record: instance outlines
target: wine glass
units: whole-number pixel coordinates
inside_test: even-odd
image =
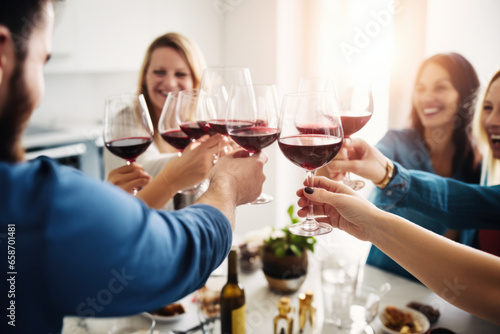
[[[198,103],[198,99],[200,95],[200,89],[189,89],[178,92],[178,101],[176,105],[176,113],[177,121],[180,127],[188,136],[193,142],[207,134],[214,135],[216,132],[208,126],[202,125],[197,121],[196,114]]]
[[[329,162],[336,156],[343,143],[343,133],[334,94],[325,92],[298,92],[284,95],[280,116],[278,144],[283,154],[294,164],[306,170],[308,186],[312,186],[315,171]],[[314,219],[313,210],[313,205],[309,203],[307,216],[304,222],[298,223],[289,228],[290,232],[296,235],[309,236],[321,235],[331,232],[333,227],[328,224],[318,222]]]
[[[196,116],[199,123],[203,126],[207,126],[211,128],[215,131],[225,136],[228,136],[226,125],[226,112],[230,89],[232,85],[251,85],[252,83],[249,69],[244,67],[211,67],[204,70],[202,77],[200,88],[201,92]],[[219,154],[217,154],[216,160]]]
[[[230,137],[240,146],[252,154],[259,151],[275,142],[278,137],[278,102],[276,89],[276,85],[232,85],[227,105],[226,124],[227,131]],[[261,193],[259,197],[250,204],[263,204],[271,202],[273,200],[272,196]]]
[[[105,98],[105,107],[103,137],[106,148],[113,154],[126,160],[128,166],[141,154],[149,147],[153,140],[153,136],[154,132],[147,105],[143,95],[129,94],[123,94]],[[138,189],[134,188],[133,192],[134,196],[138,193]]]
[[[160,116],[158,126],[158,130],[162,138],[170,145],[175,148],[178,152],[178,156],[181,156],[185,148],[190,144],[191,140],[188,136],[180,127],[177,121],[176,113],[176,109],[178,100],[178,93],[169,92]]]
[[[362,129],[372,116],[374,107],[372,89],[370,84],[352,81],[336,82],[337,96],[341,120],[344,133],[344,138],[348,138],[353,134]],[[347,172],[343,180],[344,184],[350,187],[354,190],[362,189],[365,185],[364,181],[360,180],[352,180],[350,177],[350,172]]]

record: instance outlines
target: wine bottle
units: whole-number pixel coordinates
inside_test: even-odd
[[[221,334],[245,334],[246,318],[246,310],[245,295],[243,287],[238,283],[237,268],[237,253],[236,249],[231,249],[228,258],[228,279],[226,285],[222,288],[220,300],[221,328]]]

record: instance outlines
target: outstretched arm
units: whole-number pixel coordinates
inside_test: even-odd
[[[313,194],[308,194],[301,188],[297,193],[300,197],[298,204],[302,208],[298,211],[299,216],[306,216],[308,198],[313,201],[315,214],[328,216],[319,219],[347,232],[362,240],[368,240],[401,265],[437,294],[452,304],[489,321],[500,325],[500,258],[457,243],[429,231],[402,218],[378,209],[363,197],[339,183],[320,177],[314,180]]]
[[[429,221],[433,221],[452,229],[500,229],[500,185],[487,187],[465,183],[450,178],[446,178],[430,173],[407,169],[394,162],[395,170],[395,175],[383,189],[377,188],[382,196],[378,196],[379,201],[374,204],[383,209],[390,209],[394,207],[400,207],[410,211],[415,215]],[[350,139],[345,144],[349,151],[350,160],[333,160],[329,165],[329,171],[350,171],[374,182],[378,183],[385,178],[388,159],[376,148],[371,146],[361,139]]]

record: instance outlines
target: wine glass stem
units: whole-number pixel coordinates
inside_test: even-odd
[[[347,171],[344,177],[343,182],[345,184],[349,183],[351,182],[350,173],[351,172]],[[349,157],[347,151],[346,152],[346,160],[349,160]],[[348,136],[344,136],[344,139],[348,139],[350,137]]]
[[[139,189],[134,187],[133,190],[133,196],[137,196],[138,190]],[[131,165],[134,161],[135,163],[135,159],[130,159],[132,160],[127,160],[126,163],[127,165]]]
[[[313,204],[308,199],[308,208],[307,215],[305,223],[314,224],[315,224],[313,208]],[[313,180],[316,170],[310,171],[311,170],[307,170],[307,186],[309,187],[313,187]]]

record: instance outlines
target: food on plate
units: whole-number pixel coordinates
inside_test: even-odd
[[[216,291],[210,290],[205,286],[198,290],[198,300],[200,304],[200,307],[203,313],[208,317],[214,317],[220,315],[220,291]]]
[[[178,315],[185,313],[185,310],[182,304],[178,303],[173,303],[175,304],[170,304],[152,312],[151,312],[153,315],[166,316],[166,317]]]
[[[439,310],[429,305],[420,303],[418,302],[411,302],[407,304],[407,307],[414,309],[421,312],[422,313],[427,317],[431,325],[435,324],[439,318],[440,314]]]
[[[417,333],[421,333],[423,330],[422,326],[419,322],[415,320],[410,312],[406,312],[397,308],[393,306],[387,306],[384,311],[384,315],[385,321],[383,322],[386,327],[394,331],[405,334]]]

